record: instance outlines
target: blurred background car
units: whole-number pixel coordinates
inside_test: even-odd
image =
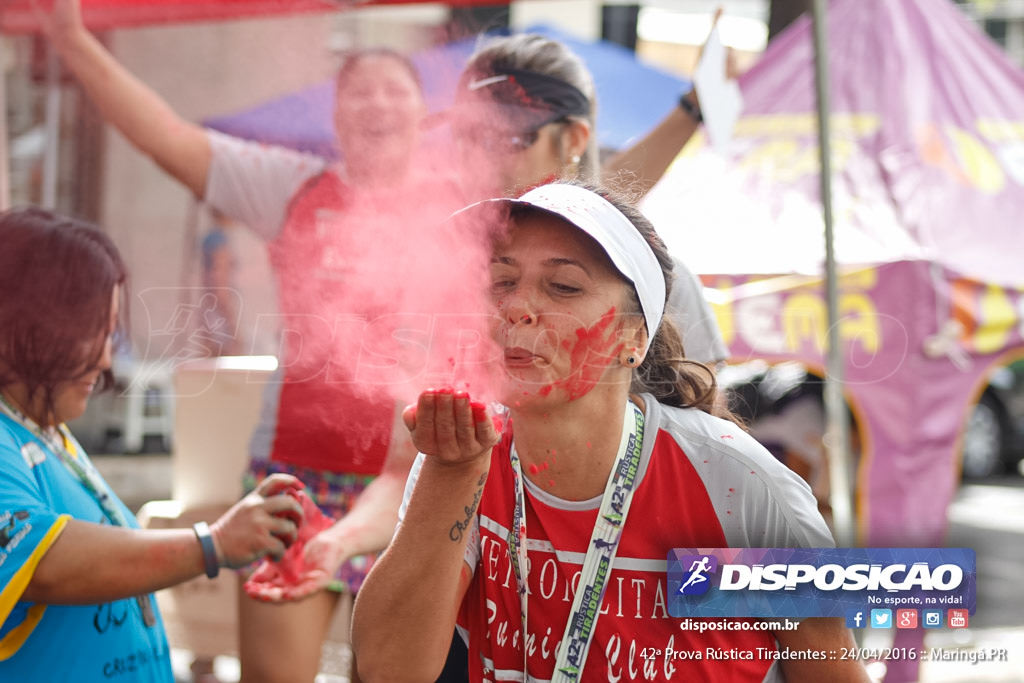
[[[759,360],[723,367],[718,379],[727,392],[730,409],[743,418],[754,436],[781,460],[807,479],[817,494],[822,482],[814,481],[822,476],[824,452],[821,440],[824,431],[823,380],[799,363],[790,362],[770,365]],[[961,443],[961,474],[964,479],[979,479],[1009,473],[1024,473],[1024,358],[1007,365],[997,367],[991,374],[987,385],[964,421]],[[850,412],[854,457],[856,460],[858,438],[854,414]]]

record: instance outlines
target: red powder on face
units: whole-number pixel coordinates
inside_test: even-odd
[[[538,391],[539,396],[547,396],[555,389],[564,390],[570,402],[589,393],[600,380],[606,369],[624,347],[623,343],[615,344],[614,329],[609,329],[615,319],[615,307],[611,307],[590,329],[581,327],[575,331],[576,340],[570,349],[568,341],[563,341],[563,347],[570,350],[570,371],[567,377],[545,386]]]
[[[532,464],[529,466],[529,470],[531,474],[536,475],[540,470],[540,469],[536,464]]]

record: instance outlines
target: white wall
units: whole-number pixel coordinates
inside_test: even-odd
[[[510,21],[513,28],[520,29],[538,23],[553,25],[582,39],[596,39],[600,37],[601,27],[601,3],[594,0],[521,0],[511,4]]]

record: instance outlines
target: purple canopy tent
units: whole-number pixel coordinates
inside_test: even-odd
[[[622,148],[631,138],[647,133],[675,104],[680,94],[690,87],[687,81],[639,61],[631,51],[606,41],[583,41],[546,26],[534,26],[527,30],[562,41],[581,57],[594,75],[600,109],[598,131],[600,146],[614,149]],[[235,136],[281,145],[327,157],[336,155],[331,115],[335,85],[329,81],[240,112],[204,120],[205,125]],[[421,76],[430,112],[438,112],[451,104],[456,81],[475,45],[476,40],[467,39],[426,49],[411,56]]]
[[[866,545],[938,545],[947,530],[947,509],[957,486],[960,430],[992,367],[1024,355],[1024,272],[1019,265],[1024,243],[1019,217],[1024,210],[1024,74],[946,0],[832,0],[828,20],[837,259],[842,269],[839,330],[845,359],[846,393],[863,430],[857,509],[859,540]],[[771,44],[759,63],[740,80],[746,106],[727,159],[695,143],[690,146],[644,205],[667,241],[712,287],[719,319],[734,359],[798,360],[821,370],[826,326],[821,281],[822,253],[811,26],[805,19]]]

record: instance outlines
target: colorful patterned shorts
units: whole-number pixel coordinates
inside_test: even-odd
[[[351,508],[358,497],[375,476],[371,475],[349,474],[305,468],[285,463],[262,461],[251,461],[249,467],[243,476],[243,490],[247,493],[255,489],[256,485],[268,476],[275,473],[285,473],[296,477],[306,485],[308,495],[326,515],[335,520],[341,519]],[[340,567],[327,590],[356,593],[376,559],[375,554],[352,557]],[[241,571],[247,574],[256,568],[257,562]]]

